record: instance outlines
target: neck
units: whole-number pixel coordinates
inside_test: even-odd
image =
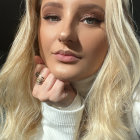
[[[73,87],[74,87],[81,97],[85,98],[89,91],[92,86],[93,83],[95,79],[96,75],[93,75],[85,79],[79,81],[73,82],[71,83]]]

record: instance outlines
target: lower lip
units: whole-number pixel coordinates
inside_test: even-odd
[[[57,60],[62,62],[69,63],[75,62],[79,60],[80,59],[76,57],[71,55],[67,55],[55,54],[55,56]]]

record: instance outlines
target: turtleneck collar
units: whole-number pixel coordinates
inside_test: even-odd
[[[74,87],[81,97],[86,98],[86,96],[90,90],[94,81],[96,77],[96,74],[93,75],[85,79],[79,81],[75,81],[71,83],[73,87]]]

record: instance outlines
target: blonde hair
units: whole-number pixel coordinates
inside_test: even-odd
[[[129,129],[122,119],[125,114],[131,109],[132,103],[132,97],[134,89],[139,80],[140,76],[140,50],[139,45],[134,33],[133,28],[130,23],[129,12],[129,4],[128,0],[106,0],[106,30],[109,46],[108,53],[102,66],[91,89],[92,93],[89,98],[87,104],[87,110],[88,116],[87,120],[86,131],[81,139],[86,140],[127,140],[129,139],[128,132],[129,134]],[[33,61],[36,50],[38,48],[37,37],[37,32],[39,19],[40,1],[36,0],[26,0],[26,12],[22,19],[18,32],[14,41],[6,62],[3,67],[0,74],[0,111],[1,115],[0,120],[1,124],[0,129],[0,140],[29,140],[35,133],[41,122],[42,115],[41,114],[41,106],[39,101],[32,96],[31,91],[32,89],[31,84],[33,75],[32,75],[34,68],[34,61]]]

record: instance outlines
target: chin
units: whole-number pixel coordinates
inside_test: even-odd
[[[65,73],[61,72],[57,72],[55,71],[53,72],[52,72],[56,78],[62,81],[64,81],[71,82],[76,80],[77,79],[76,76],[77,75]]]
[[[57,67],[56,69],[52,68],[52,70],[50,67],[50,70],[54,75],[56,78],[62,81],[66,81],[71,82],[79,79],[79,72],[77,71],[75,71],[71,69],[62,68],[60,69]]]

